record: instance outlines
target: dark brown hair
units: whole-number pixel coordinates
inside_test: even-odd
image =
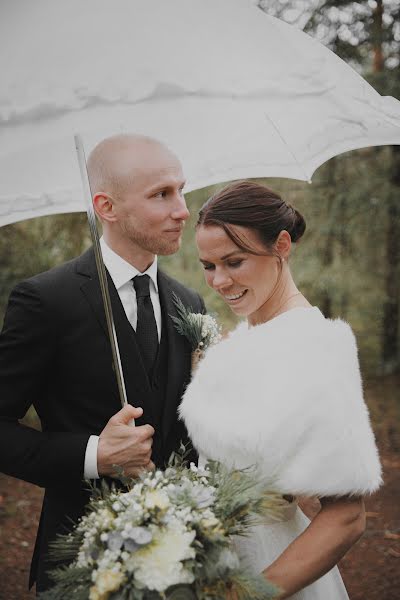
[[[239,181],[227,186],[210,198],[202,207],[199,214],[197,225],[213,225],[221,227],[235,244],[243,250],[255,254],[259,254],[233,226],[240,226],[249,228],[257,232],[261,241],[270,252],[281,230],[286,230],[290,235],[293,243],[297,242],[302,236],[306,227],[305,220],[297,210],[287,203],[277,194],[265,186],[251,181]]]

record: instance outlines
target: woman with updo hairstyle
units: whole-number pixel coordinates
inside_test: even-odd
[[[363,395],[355,338],[349,325],[343,321],[326,319],[317,307],[311,305],[294,283],[289,264],[292,244],[300,240],[307,228],[303,216],[273,191],[255,182],[241,181],[227,186],[208,200],[200,211],[196,231],[196,240],[207,283],[243,320],[228,337],[209,349],[197,368],[182,400],[180,411],[202,463],[209,459],[220,461],[229,468],[256,467],[267,487],[281,495],[284,507],[280,516],[253,527],[249,537],[234,539],[233,546],[242,564],[255,573],[261,573],[280,589],[279,598],[302,600],[347,600],[348,596],[336,564],[361,535],[365,527],[364,496],[376,490],[381,485],[381,469],[376,445]],[[311,521],[305,514],[312,498],[319,510]]]

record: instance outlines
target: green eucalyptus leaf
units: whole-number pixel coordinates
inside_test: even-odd
[[[167,600],[197,600],[196,594],[191,586],[187,585],[179,585],[172,588],[166,591],[166,596]]]

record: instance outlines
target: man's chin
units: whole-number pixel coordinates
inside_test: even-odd
[[[164,244],[159,244],[156,254],[162,256],[166,256],[174,254],[180,249],[181,244],[181,240],[177,240],[176,242],[172,243],[171,242]]]

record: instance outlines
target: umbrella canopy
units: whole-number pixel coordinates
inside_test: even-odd
[[[149,134],[167,143],[183,161],[188,191],[221,181],[247,177],[287,177],[309,181],[315,169],[331,157],[345,151],[366,146],[400,143],[400,101],[381,96],[335,54],[301,31],[260,11],[250,0],[112,0],[71,0],[61,3],[50,0],[2,0],[0,32],[0,69],[3,77],[0,95],[0,225],[35,216],[84,210],[78,164],[75,153],[73,133],[81,133],[87,152],[103,137],[120,131]]]

